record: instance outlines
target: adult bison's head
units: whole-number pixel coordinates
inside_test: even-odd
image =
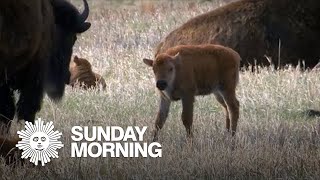
[[[88,22],[86,22],[89,14],[89,7],[87,1],[83,0],[84,4],[84,9],[81,14],[73,5],[68,2],[64,0],[51,0],[52,5],[55,19],[55,30],[53,35],[54,39],[53,47],[47,68],[46,73],[45,89],[50,98],[55,100],[59,100],[63,96],[64,92],[65,84],[69,82],[70,74],[69,69],[69,65],[71,57],[74,44],[77,38],[77,34],[82,33],[86,31],[90,28],[91,24]]]

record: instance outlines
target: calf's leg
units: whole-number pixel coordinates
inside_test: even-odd
[[[223,106],[225,114],[226,114],[226,128],[229,132],[230,130],[230,121],[228,109],[227,105],[224,100],[222,94],[221,96],[220,92],[214,92],[214,94],[218,102]]]
[[[182,120],[187,132],[187,136],[188,138],[192,138],[193,136],[192,128],[193,118],[193,109],[194,97],[193,95],[190,95],[182,97],[182,108],[183,106],[182,115]]]
[[[232,89],[228,89],[222,93],[229,112],[231,121],[231,126],[232,136],[234,136],[237,128],[237,125],[239,117],[239,102],[236,97],[235,90],[235,89],[230,88]]]
[[[160,129],[162,129],[163,126],[167,118],[170,107],[171,101],[163,96],[162,94],[160,97],[160,104],[156,119],[155,123],[155,127],[154,132],[153,141],[157,141],[158,139],[158,133]]]

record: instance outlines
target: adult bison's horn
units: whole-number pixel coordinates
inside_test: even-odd
[[[89,6],[87,2],[87,0],[83,0],[84,4],[84,9],[82,13],[80,14],[79,21],[79,26],[77,30],[79,34],[80,33],[84,32],[90,28],[91,24],[92,23],[86,22],[85,22],[87,19],[89,15]]]
[[[84,9],[81,15],[80,16],[80,22],[84,23],[87,19],[89,15],[89,6],[86,0],[83,0],[84,4]]]

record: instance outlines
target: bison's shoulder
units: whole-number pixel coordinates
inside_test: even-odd
[[[216,39],[219,34],[224,33],[231,34],[233,30],[231,27],[235,28],[239,27],[243,27],[247,30],[240,33],[238,39],[247,35],[256,30],[252,25],[263,19],[257,17],[264,17],[262,16],[265,11],[266,1],[264,0],[243,0],[241,1],[237,1],[218,8],[206,13],[197,16],[191,19],[185,23],[181,26],[169,33],[167,37],[161,42],[155,50],[156,55],[165,51],[170,47],[180,44],[194,44],[213,43],[218,43],[219,40]],[[249,19],[254,21],[249,23]]]
[[[242,1],[237,1],[218,8],[203,14],[197,16],[193,18],[188,21],[183,25],[179,28],[181,29],[185,28],[189,26],[200,25],[204,23],[207,24],[213,24],[221,22],[227,23],[224,20],[232,18],[234,22],[238,21],[242,21],[247,18],[250,18],[259,16],[258,12],[259,13],[263,13],[256,10],[258,10],[265,7],[265,0],[240,0]],[[214,22],[211,21],[214,20]]]
[[[0,58],[1,56],[0,65],[0,73],[4,71],[5,66],[8,76],[10,76],[21,69],[21,64],[28,64],[36,58],[41,59],[46,57],[51,47],[52,33],[53,29],[53,12],[48,1],[38,0],[1,0],[0,5]],[[19,62],[23,58],[23,63]]]

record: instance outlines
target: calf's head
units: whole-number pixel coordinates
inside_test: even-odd
[[[171,56],[166,54],[161,54],[156,57],[156,60],[147,59],[143,59],[143,62],[147,65],[153,68],[153,70],[155,77],[156,82],[156,86],[159,90],[163,91],[172,87],[175,80],[177,68],[177,66],[180,62],[180,57],[178,52],[175,56]]]
[[[87,20],[89,13],[89,7],[87,1],[83,0],[84,4],[84,9],[82,13],[81,13],[69,2],[65,0],[51,0],[51,6],[52,4],[55,19],[55,23],[54,40],[53,47],[46,71],[46,91],[50,98],[55,100],[59,100],[63,96],[64,92],[65,85],[69,82],[70,77],[69,66],[74,44],[75,44],[77,38],[77,34],[82,33],[86,31],[90,28],[91,24],[85,21]]]
[[[84,59],[85,58],[80,58],[77,56],[75,56],[73,60],[73,62],[74,62],[77,69],[81,71],[81,70],[87,72],[87,71],[91,71],[92,67],[88,60]]]

